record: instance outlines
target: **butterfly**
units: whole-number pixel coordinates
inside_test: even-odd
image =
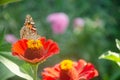
[[[23,39],[36,39],[40,38],[40,35],[39,35],[35,26],[35,23],[30,15],[27,15],[25,21],[24,25],[21,29],[20,32],[20,38]]]

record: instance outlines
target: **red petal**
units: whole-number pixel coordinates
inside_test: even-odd
[[[59,64],[58,64],[53,67],[49,67],[44,69],[44,72],[42,72],[43,80],[50,80],[48,79],[53,80],[55,80],[59,78],[60,69],[59,68]]]
[[[54,53],[55,54],[59,52],[59,50],[58,45],[54,42],[55,43],[51,43],[50,47],[49,45],[48,53]]]
[[[98,76],[98,72],[97,71],[94,67],[95,66],[90,63],[89,63],[83,68],[82,72],[79,73],[81,74],[79,74],[81,78],[88,79],[88,80],[96,76]]]
[[[40,40],[43,45],[45,44],[46,40],[46,38],[45,37],[41,37]]]
[[[43,43],[44,49],[46,54],[45,57],[48,57],[54,54],[57,54],[59,52],[59,48],[57,44],[58,43],[56,43],[51,40],[50,39],[46,41],[45,38],[42,38],[41,41]]]
[[[94,65],[93,65],[90,63],[88,63],[84,68],[81,73],[88,71],[94,70]]]
[[[57,80],[53,78],[48,76],[44,76],[43,80]]]
[[[13,56],[14,55],[19,55],[17,54],[22,55],[23,55],[25,50],[27,49],[27,43],[26,45],[27,40],[23,39],[24,40],[20,40],[13,44],[12,49]]]
[[[77,69],[80,73],[82,69],[83,71],[84,66],[88,63],[84,60],[82,59],[80,59],[77,63],[76,69]]]

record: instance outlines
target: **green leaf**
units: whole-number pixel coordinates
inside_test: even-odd
[[[11,44],[6,42],[3,42],[0,46],[0,51],[11,51]]]
[[[14,55],[13,57],[11,52],[4,52],[0,51],[0,56],[2,56],[14,62],[18,65],[22,65],[23,63],[23,61],[18,59],[19,58],[14,57]]]
[[[4,5],[15,2],[22,1],[20,0],[0,0],[0,5]]]
[[[25,69],[20,66],[21,64],[22,66],[23,62],[20,60],[18,60],[12,56],[10,52],[0,52],[0,62],[1,62],[12,72],[18,76],[28,80],[33,80],[31,76],[29,74],[28,76],[27,70],[26,73],[24,73],[19,69],[23,69],[25,72]],[[24,64],[25,64],[26,63],[24,63]]]
[[[32,74],[31,65],[26,63],[25,63],[21,65],[20,68],[21,71],[30,75],[30,76],[34,76]]]
[[[119,50],[120,50],[120,42],[117,38],[116,40],[116,45]]]
[[[2,28],[0,31],[0,45],[1,45],[4,39],[5,32],[5,28]]]
[[[11,44],[6,42],[4,37],[6,32],[6,28],[2,27],[1,26],[0,35],[0,51],[10,51],[11,49]]]
[[[7,80],[9,78],[14,76],[14,74],[1,63],[0,64],[0,80]]]
[[[106,59],[116,62],[120,67],[120,54],[119,54],[115,52],[109,51],[105,53],[100,56],[99,59]]]

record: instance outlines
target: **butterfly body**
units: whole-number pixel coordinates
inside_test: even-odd
[[[31,16],[29,15],[27,15],[26,18],[24,25],[21,29],[20,31],[20,35],[21,39],[36,39],[40,38],[40,35],[38,35],[37,30],[35,26],[35,24]]]

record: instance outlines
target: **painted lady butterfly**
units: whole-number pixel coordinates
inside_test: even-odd
[[[20,31],[20,35],[21,39],[36,39],[40,38],[40,35],[38,35],[37,30],[35,26],[35,24],[31,16],[29,15],[27,15],[26,18],[24,25],[21,29]]]

